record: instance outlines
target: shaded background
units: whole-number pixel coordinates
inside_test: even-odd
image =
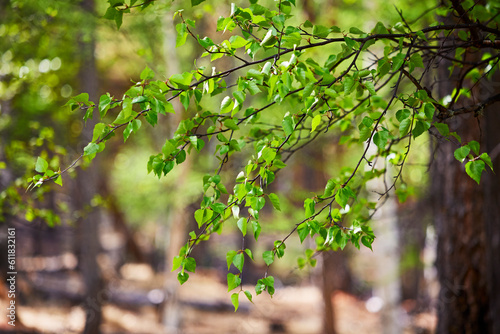
[[[176,30],[172,14],[183,6],[187,7],[184,16],[197,18],[196,32],[220,42],[224,37],[215,32],[217,17],[229,14],[230,5],[210,2],[194,8],[179,2],[159,2],[147,10],[125,15],[122,27],[117,32],[114,22],[102,19],[107,4],[99,1],[13,1],[0,3],[0,168],[1,252],[6,255],[6,227],[16,227],[17,285],[17,331],[55,333],[280,333],[350,333],[431,333],[435,331],[437,310],[468,288],[459,282],[450,282],[449,293],[438,296],[439,286],[434,268],[437,236],[445,237],[434,225],[432,205],[437,203],[452,213],[450,200],[441,203],[434,197],[440,189],[429,189],[431,147],[447,150],[428,139],[417,142],[405,169],[405,179],[414,194],[402,205],[392,196],[376,216],[372,225],[377,236],[373,253],[365,248],[359,251],[349,245],[345,251],[318,254],[315,268],[298,269],[296,258],[314,243],[308,239],[302,246],[296,236],[290,241],[285,257],[271,266],[272,273],[277,279],[275,297],[258,296],[252,304],[241,301],[240,309],[234,314],[225,285],[226,266],[225,253],[241,244],[237,229],[226,226],[226,232],[197,247],[193,254],[198,264],[197,271],[185,285],[179,286],[175,273],[170,274],[171,260],[187,239],[187,232],[197,227],[192,215],[201,197],[201,177],[217,168],[218,163],[207,153],[189,157],[185,164],[161,180],[147,174],[146,165],[150,155],[156,154],[184,116],[180,105],[174,105],[177,114],[160,120],[155,130],[147,126],[123,144],[120,137],[110,140],[106,149],[90,166],[79,166],[63,178],[64,186],[51,185],[25,192],[37,156],[42,156],[53,165],[69,166],[92,138],[92,119],[84,124],[81,111],[70,112],[61,106],[72,96],[87,91],[94,102],[105,91],[118,98],[147,65],[161,78],[190,69],[197,58],[197,65],[213,66],[204,58],[198,58],[203,51],[190,40],[183,48],[175,49]],[[360,153],[342,146],[318,144],[294,156],[271,189],[283,198],[281,214],[269,209],[263,213],[262,225],[264,229],[259,245],[245,244],[257,254],[288,233],[302,212],[302,197],[323,189],[325,182],[343,166],[358,158]],[[328,26],[371,28],[379,21],[394,23],[399,20],[394,4],[412,21],[434,5],[433,1],[310,1],[297,1],[296,22],[307,20]],[[254,284],[265,272],[265,263],[258,259],[244,269],[243,284]],[[484,210],[471,189],[463,202],[470,203],[470,219],[477,219],[473,212]],[[484,245],[487,238],[483,231],[467,231]],[[215,63],[218,68],[230,68],[232,60],[224,58]],[[6,287],[2,284],[1,309],[8,304]],[[431,14],[421,18],[422,27],[437,19]],[[0,329],[9,330],[5,317],[0,317]],[[3,257],[0,277],[5,281],[6,263]],[[491,181],[491,192],[498,194],[498,181]],[[440,220],[463,219],[459,212],[456,218],[434,215]],[[374,193],[383,186],[375,182],[369,186]],[[432,173],[447,174],[437,166]],[[237,170],[242,167],[234,162],[229,168]],[[490,208],[498,204],[491,195]],[[484,215],[493,215],[495,210],[485,210]],[[320,61],[324,55],[310,53]]]

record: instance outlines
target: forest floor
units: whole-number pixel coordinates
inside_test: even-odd
[[[265,293],[255,297],[252,304],[241,293],[239,310],[234,313],[225,284],[212,272],[192,274],[189,282],[178,288],[178,317],[180,330],[166,330],[160,322],[161,308],[150,304],[105,304],[103,310],[104,321],[101,327],[103,333],[136,333],[140,334],[159,333],[206,334],[217,333],[288,333],[311,334],[322,333],[323,307],[321,292],[317,287],[311,286],[278,287],[272,299]],[[16,329],[8,325],[6,316],[0,317],[0,332],[48,333],[82,333],[86,314],[80,305],[70,305],[53,300],[49,302],[41,300],[30,301],[28,306],[17,306],[17,324]],[[336,328],[339,334],[360,333],[384,334],[381,314],[368,312],[366,302],[344,292],[337,292],[332,297],[334,307]],[[135,291],[153,300],[162,294],[159,289],[165,278],[161,275],[150,274],[120,280],[120,285],[128,291]],[[401,309],[400,323],[403,333],[432,333],[436,321],[435,316],[430,313],[422,313],[411,317]],[[7,306],[6,296],[1,293],[0,307],[5,310]],[[243,288],[252,291],[253,287],[249,286]],[[145,272],[138,269],[134,272]]]

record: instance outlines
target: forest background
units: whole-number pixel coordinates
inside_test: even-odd
[[[340,131],[333,131],[301,150],[289,148],[286,168],[279,172],[270,168],[260,173],[263,195],[256,191],[248,220],[241,221],[239,205],[226,210],[204,200],[233,187],[243,168],[248,177],[260,162],[249,168],[246,159],[232,154],[249,150],[233,135],[204,142],[201,136],[188,137],[189,155],[167,140],[179,133],[178,125],[200,111],[195,93],[171,100],[156,119],[146,112],[144,119],[121,117],[127,126],[100,149],[99,117],[114,105],[112,97],[122,97],[136,82],[165,81],[181,93],[191,82],[190,70],[206,67],[207,76],[242,64],[239,53],[202,53],[229,39],[228,49],[246,46],[243,39],[230,39],[227,18],[255,2],[234,3],[149,1],[128,3],[81,1],[10,1],[1,4],[0,168],[2,225],[17,228],[18,302],[18,321],[30,332],[30,307],[38,312],[49,305],[76,322],[60,331],[111,332],[117,328],[133,332],[142,311],[154,315],[155,330],[186,331],[211,317],[184,310],[218,310],[241,332],[273,331],[304,332],[301,323],[283,315],[291,310],[273,312],[262,324],[254,308],[265,314],[277,305],[258,307],[263,289],[283,299],[289,286],[317,286],[313,322],[302,325],[312,332],[348,332],[358,330],[357,323],[374,326],[384,333],[423,330],[444,332],[499,332],[493,316],[498,308],[498,272],[493,255],[498,247],[498,178],[487,166],[499,166],[497,116],[486,109],[498,99],[498,83],[494,75],[498,68],[498,32],[495,27],[484,30],[479,44],[470,26],[455,33],[468,47],[454,46],[444,59],[421,84],[432,89],[440,104],[418,94],[423,103],[413,115],[392,111],[402,138],[393,137],[374,114],[340,123]],[[264,9],[294,14],[286,24],[301,25],[311,35],[298,44],[324,40],[338,33],[351,51],[361,47],[353,38],[365,38],[366,33],[410,33],[451,19],[455,25],[478,21],[493,27],[498,17],[498,3],[413,1],[386,2],[378,1],[259,1]],[[316,101],[300,96],[311,113],[304,127],[280,108],[270,109],[262,119],[252,121],[251,135],[258,139],[279,128],[289,139],[296,129],[309,135],[327,130],[336,110],[317,112]],[[370,101],[380,108],[391,99],[392,80],[382,92],[368,84],[384,71],[380,61],[375,75],[371,72],[347,76],[339,91],[329,91],[330,97],[347,96],[339,106],[342,111],[378,92]],[[219,125],[233,134],[241,123],[230,122],[237,104],[262,105],[266,100],[248,80],[244,95],[235,93],[225,101],[208,80],[202,110],[232,114]],[[408,54],[385,51],[391,79],[401,67],[422,72],[428,58],[409,57],[411,34],[394,42]],[[269,69],[263,61],[258,71],[244,73],[258,82],[278,64],[285,68],[295,65],[289,56],[272,58],[278,38],[259,32],[262,58],[271,54]],[[372,163],[365,150],[370,145],[353,145],[371,138],[382,167],[373,170],[360,190],[346,188],[353,166]],[[214,214],[234,216],[234,223],[224,225],[224,231],[186,251],[183,245],[190,240],[201,241],[209,237],[198,233]],[[315,224],[298,224],[315,212],[315,206],[330,196],[336,208],[323,235]],[[323,63],[336,64],[329,56],[342,54],[341,49],[308,49],[305,63],[318,74]],[[466,121],[452,119],[445,128],[435,121],[446,98],[456,102]],[[361,315],[343,323],[332,296],[344,296]],[[256,145],[259,160],[282,168],[268,148]],[[229,71],[225,83],[239,86],[238,73]],[[346,217],[353,212],[373,218],[371,222]],[[234,292],[214,296],[221,282]],[[212,278],[197,290],[195,276]],[[174,154],[178,167],[162,158]],[[7,233],[2,240],[2,253],[7,254]],[[466,89],[453,91],[454,78]],[[406,155],[402,139],[409,140],[410,154]],[[440,256],[436,263],[432,255],[437,243]],[[294,43],[292,31],[282,43]],[[294,113],[294,101],[282,106]],[[43,184],[50,178],[64,186]],[[2,276],[7,274],[7,262],[2,262]],[[185,284],[187,271],[197,271]],[[290,92],[277,90],[283,100]],[[91,100],[98,106],[92,116]],[[468,170],[458,161],[468,160]],[[384,55],[384,45],[375,50]],[[182,271],[168,274],[173,267]],[[134,331],[144,330],[142,322]],[[462,107],[479,104],[477,109]]]

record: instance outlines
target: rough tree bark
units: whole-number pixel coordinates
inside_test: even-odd
[[[438,241],[436,266],[441,287],[437,304],[438,318],[437,333],[499,333],[499,315],[500,273],[498,262],[500,231],[499,216],[500,180],[498,172],[500,157],[492,151],[500,145],[498,103],[485,111],[483,115],[464,115],[451,119],[448,123],[451,130],[460,134],[464,142],[477,139],[481,145],[481,151],[492,152],[492,161],[497,168],[496,175],[487,170],[484,174],[479,186],[466,173],[463,165],[454,159],[453,152],[460,146],[455,142],[437,140],[436,151],[440,158],[432,164],[432,191],[434,207],[434,220]],[[439,64],[439,78],[450,78],[442,82],[439,87],[440,98],[449,93],[454,87],[459,74],[457,70],[449,77],[448,62],[443,60]],[[469,105],[488,98],[496,92],[486,84],[473,90],[472,98],[460,100],[456,107]],[[472,60],[480,55],[472,53],[467,56]],[[457,2],[453,2],[453,6],[459,9]]]
[[[98,227],[100,218],[99,213],[95,208],[90,208],[90,203],[98,188],[97,167],[97,160],[86,169],[79,170],[75,182],[74,201],[76,209],[83,214],[78,223],[80,259],[80,268],[86,289],[86,298],[82,306],[86,313],[86,320],[84,332],[89,334],[100,333],[100,325],[102,318],[102,305],[105,295],[104,285],[97,261],[97,256],[100,250]],[[90,100],[98,102],[98,78],[94,54],[95,48],[95,40],[92,30],[88,36],[92,36],[87,40],[81,39],[79,46],[82,61],[79,76],[81,90],[89,93]],[[94,121],[88,120],[81,136],[82,143],[87,143],[91,141]],[[82,9],[92,18],[94,11],[95,5],[93,0],[84,0],[81,4]]]

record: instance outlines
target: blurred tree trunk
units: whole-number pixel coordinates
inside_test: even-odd
[[[80,257],[80,268],[86,289],[86,297],[82,306],[86,313],[86,320],[84,332],[89,334],[100,333],[100,325],[102,318],[102,306],[104,294],[104,286],[97,260],[100,249],[99,236],[99,226],[100,216],[98,211],[90,205],[98,187],[97,173],[98,169],[98,157],[88,168],[79,170],[75,182],[74,200],[75,206],[82,214],[78,221]],[[98,78],[94,55],[95,49],[95,40],[93,28],[94,0],[84,0],[81,4],[82,9],[88,13],[88,19],[91,24],[85,26],[92,31],[86,31],[85,36],[80,36],[80,44],[81,66],[79,76],[81,91],[88,92],[91,101],[98,101]],[[88,120],[81,136],[81,147],[92,140],[94,120]]]
[[[336,251],[330,251],[322,253],[321,285],[324,306],[323,325],[323,332],[329,334],[337,334],[335,322],[335,312],[332,298],[335,291],[339,290],[350,291],[352,287],[352,278],[350,269],[348,263],[347,251],[338,250]],[[316,143],[311,145],[309,151],[300,151],[294,159],[294,174],[292,179],[294,180],[294,186],[304,191],[321,193],[327,181],[327,176],[325,175],[326,167],[324,145]],[[342,148],[335,149],[337,160],[342,153]]]
[[[410,311],[416,311],[429,306],[429,299],[425,289],[424,274],[424,264],[422,261],[422,254],[425,246],[426,236],[426,228],[431,217],[427,215],[423,216],[419,213],[425,212],[430,204],[427,199],[420,199],[416,201],[407,200],[409,201],[399,204],[397,210],[400,264],[401,278],[401,297],[402,301],[411,301],[410,307]]]
[[[439,163],[433,163],[432,183],[434,206],[434,219],[438,241],[436,266],[438,271],[438,278],[441,285],[438,302],[438,322],[437,333],[489,333],[488,314],[488,298],[485,241],[486,243],[485,224],[486,203],[483,190],[466,173],[462,164],[455,160],[453,153],[457,145],[450,142],[442,142],[438,144]],[[460,133],[465,140],[472,139],[472,132],[477,132],[478,126],[476,119],[470,116],[466,118],[455,119],[450,122],[450,127]],[[498,215],[498,202],[495,210]]]
[[[493,162],[497,168],[495,176],[490,170],[484,171],[480,186],[465,173],[464,165],[454,159],[453,152],[460,146],[453,142],[443,140],[437,143],[437,152],[440,162],[432,164],[432,191],[434,206],[434,217],[438,241],[436,266],[438,271],[438,278],[441,285],[438,302],[438,320],[437,333],[500,333],[498,301],[500,294],[500,273],[498,263],[500,236],[499,212],[500,184],[498,169],[500,162],[498,154],[492,156]],[[500,145],[498,105],[485,109],[484,116],[466,115],[452,119],[448,122],[450,129],[460,134],[464,142],[480,138],[481,150],[491,152]],[[450,77],[448,69],[449,61],[441,60],[439,64],[439,78],[450,78],[442,82],[439,87],[440,98],[451,92],[459,75],[457,70]],[[460,100],[454,107],[476,103],[498,92],[491,86],[473,89],[471,99]],[[480,54],[468,53],[468,60],[477,60]]]
[[[485,175],[482,181],[484,196],[484,219],[486,235],[486,258],[488,289],[488,294],[490,298],[489,320],[491,321],[491,334],[500,334],[500,267],[499,263],[500,245],[500,142],[500,132],[498,128],[500,121],[500,114],[498,111],[498,106],[493,105],[485,109],[485,123],[484,121],[485,138],[484,142],[486,151],[489,152],[493,164],[493,168],[496,174],[489,172]],[[490,87],[493,94],[500,93],[500,74],[497,73]],[[490,89],[485,89],[485,91],[490,91]]]
[[[178,253],[180,249],[187,241],[187,227],[189,223],[189,210],[187,210],[187,204],[180,196],[179,200],[175,201],[168,216],[169,231],[168,236],[168,243],[165,248],[165,274],[166,278],[165,282],[166,298],[163,306],[162,315],[162,322],[169,333],[176,333],[180,332],[182,317],[181,307],[178,294],[179,283],[177,280],[177,272],[171,272],[173,259]],[[163,21],[164,41],[164,54],[168,77],[180,71],[180,64],[175,45],[176,37],[176,32],[174,28],[174,23],[170,15],[165,15]],[[169,190],[173,194],[181,193],[186,180],[189,174],[191,159],[188,155],[176,180],[176,185]],[[176,112],[169,121],[167,132],[169,137],[173,136],[177,126],[182,119],[182,106],[176,98],[172,103]]]

